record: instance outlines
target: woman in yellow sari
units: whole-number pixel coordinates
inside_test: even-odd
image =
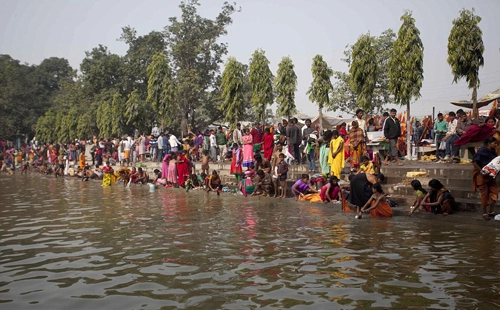
[[[339,180],[343,167],[344,169],[344,141],[342,137],[340,137],[338,130],[332,130],[332,137],[330,143],[328,158],[328,163],[330,166],[330,176],[336,176]]]

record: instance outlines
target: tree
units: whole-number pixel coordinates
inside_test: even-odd
[[[151,111],[148,108],[145,101],[141,99],[141,97],[138,90],[134,90],[129,96],[125,104],[125,116],[127,125],[133,124],[140,132],[145,132],[152,127]]]
[[[294,70],[294,65],[292,61],[289,57],[283,57],[281,62],[278,64],[278,68],[276,77],[274,81],[274,87],[276,94],[276,100],[278,107],[276,112],[278,116],[283,116],[287,118],[287,119],[297,112],[295,101],[295,93],[297,89],[297,77]]]
[[[310,101],[317,103],[319,112],[320,127],[322,128],[322,120],[323,116],[322,111],[324,107],[331,108],[330,103],[329,95],[333,88],[332,84],[330,79],[333,74],[333,70],[329,68],[327,64],[323,59],[322,55],[316,55],[313,59],[312,70],[313,80],[307,92]]]
[[[106,46],[100,45],[89,52],[85,52],[86,56],[83,60],[80,66],[80,70],[82,73],[82,79],[85,88],[90,95],[98,94],[105,90],[112,89],[120,89],[123,82],[124,74],[124,69],[122,59],[118,55],[110,53]]]
[[[357,96],[356,102],[358,106],[368,111],[371,106],[377,79],[377,51],[375,47],[375,39],[368,34],[360,36],[357,42],[354,44],[352,52],[352,61],[349,72],[350,72],[350,88]]]
[[[403,22],[398,32],[398,37],[394,43],[393,48],[393,56],[389,63],[389,71],[390,81],[389,86],[394,98],[395,103],[407,106],[406,122],[408,123],[410,119],[410,100],[420,98],[420,90],[422,86],[423,76],[423,56],[424,48],[421,40],[419,36],[420,33],[415,24],[415,20],[412,16],[411,11],[406,11],[401,18]],[[407,125],[407,156],[411,155],[410,142],[410,131]]]
[[[110,137],[119,135],[123,133],[122,130],[124,124],[122,123],[123,115],[122,109],[124,108],[124,104],[123,99],[119,92],[115,92],[114,94],[110,94],[103,103],[100,104],[97,110],[96,120],[99,131],[101,136]]]
[[[172,76],[172,72],[167,59],[163,53],[157,53],[153,56],[151,64],[147,67],[148,79],[148,92],[147,101],[152,105],[152,109],[158,114],[162,130],[163,130],[166,125],[170,125],[173,120],[172,116],[177,114],[175,107],[175,88]]]
[[[181,133],[187,133],[189,127],[195,128],[196,124],[196,109],[207,97],[206,91],[214,87],[219,67],[223,60],[222,58],[227,52],[227,44],[220,42],[220,37],[227,33],[226,27],[233,22],[231,16],[235,10],[234,6],[226,2],[218,16],[213,20],[202,17],[197,13],[198,0],[192,0],[180,3],[181,13],[180,21],[177,17],[169,17],[170,25],[165,27],[165,31],[168,53],[171,58],[172,69],[175,73],[176,93],[176,100],[181,121]]]
[[[482,38],[482,32],[478,25],[482,18],[474,14],[474,9],[470,10],[462,9],[458,18],[453,20],[453,25],[448,38],[448,54],[447,63],[451,66],[453,77],[453,82],[457,83],[459,79],[465,78],[468,84],[468,88],[473,89],[472,96],[474,117],[478,117],[477,100],[477,89],[480,85],[479,72],[479,67],[484,66],[484,57],[483,59],[484,46]]]
[[[244,65],[239,62],[233,57],[229,57],[222,75],[221,86],[221,96],[223,100],[220,108],[224,113],[224,119],[231,124],[234,128],[239,119],[240,120],[244,110],[243,101],[245,77],[244,75],[245,69]]]
[[[273,87],[273,81],[274,77],[269,67],[269,61],[265,55],[264,51],[258,48],[253,54],[250,63],[249,79],[252,90],[252,102],[259,120],[264,124],[265,113],[268,105],[272,105],[274,100]]]

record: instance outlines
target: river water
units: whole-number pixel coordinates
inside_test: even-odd
[[[246,198],[225,193],[218,197],[212,193],[163,188],[150,192],[148,186],[102,188],[98,182],[83,182],[77,179],[47,177],[33,174],[28,176],[0,176],[0,309],[165,309],[330,309],[399,308],[422,309],[498,309],[500,305],[500,229],[412,218],[401,216],[390,219],[356,218],[339,212],[340,207],[254,197]]]

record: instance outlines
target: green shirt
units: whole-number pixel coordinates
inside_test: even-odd
[[[215,134],[216,140],[216,144],[219,145],[226,145],[227,143],[227,141],[225,133],[224,133],[219,132]]]
[[[447,130],[448,126],[448,124],[443,118],[443,121],[435,121],[434,126],[434,130],[436,135],[442,136],[446,135]]]

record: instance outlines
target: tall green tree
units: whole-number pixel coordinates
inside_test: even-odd
[[[147,100],[152,106],[153,111],[157,112],[157,118],[159,119],[162,130],[163,130],[165,126],[170,125],[173,121],[172,115],[176,115],[178,113],[175,109],[175,87],[171,69],[167,59],[163,53],[158,53],[153,56],[151,64],[147,67],[148,79],[148,93]]]
[[[220,65],[223,61],[223,57],[227,52],[227,44],[222,42],[220,38],[227,34],[227,28],[232,22],[231,16],[235,11],[234,6],[226,2],[215,19],[204,18],[198,14],[197,8],[200,4],[198,0],[191,0],[180,4],[181,18],[173,17],[169,18],[170,24],[165,29],[167,48],[175,78],[176,90],[176,100],[181,121],[180,128],[182,133],[186,134],[189,128],[194,128],[196,124],[197,108],[206,100],[208,91],[215,86]]]
[[[220,87],[222,92],[221,94],[223,101],[220,108],[224,113],[224,119],[231,124],[231,127],[235,127],[237,122],[240,120],[244,110],[244,99],[245,73],[245,66],[233,57],[229,57],[222,75],[221,85]]]
[[[390,81],[389,86],[394,98],[395,103],[407,106],[407,112],[406,121],[408,125],[410,119],[410,103],[412,99],[417,99],[421,96],[420,91],[423,80],[423,63],[424,49],[423,44],[420,38],[420,32],[415,24],[415,20],[412,16],[411,11],[406,11],[401,18],[402,24],[398,32],[398,37],[394,43],[393,48],[393,55],[389,63],[389,71]],[[407,130],[407,157],[411,155],[410,134],[410,130]]]
[[[480,85],[479,72],[479,68],[485,65],[483,56],[484,50],[484,46],[482,38],[482,31],[479,26],[481,19],[482,18],[474,14],[474,9],[470,10],[462,9],[458,18],[453,20],[453,25],[448,38],[448,54],[447,63],[451,66],[453,77],[453,82],[457,83],[459,79],[465,78],[468,84],[468,88],[472,90],[473,112],[475,117],[478,117],[477,100],[477,89]]]
[[[374,38],[368,34],[360,36],[357,42],[354,44],[352,52],[352,61],[349,72],[350,72],[350,87],[357,96],[356,102],[358,106],[362,108],[366,111],[368,111],[372,105],[372,102],[377,79],[377,66],[378,68],[377,51],[375,45],[376,43]]]
[[[145,100],[142,99],[138,90],[134,90],[129,96],[125,104],[125,116],[127,125],[133,124],[141,133],[147,133],[148,129],[152,128],[153,123],[151,110],[149,110]]]
[[[276,77],[274,81],[274,87],[276,95],[276,100],[278,107],[276,112],[278,116],[283,116],[287,118],[287,119],[297,112],[295,101],[295,93],[297,89],[297,77],[294,70],[294,65],[290,57],[283,57],[281,61],[278,65],[277,73]]]
[[[122,97],[119,92],[115,92],[115,93],[108,97],[104,102],[100,104],[97,110],[97,115],[96,119],[98,128],[101,136],[109,137],[116,136],[123,134],[122,130],[123,128],[122,120],[124,115],[123,111],[124,107],[124,102]]]
[[[272,105],[274,100],[273,85],[273,81],[274,77],[269,67],[269,61],[265,55],[265,52],[261,49],[257,49],[253,54],[250,60],[250,65],[249,78],[252,90],[252,102],[259,120],[264,124],[265,113],[268,106]]]
[[[333,88],[331,81],[331,78],[333,74],[333,70],[329,68],[326,62],[321,55],[316,55],[313,59],[312,70],[313,80],[307,92],[310,100],[318,105],[319,117],[320,122],[320,126],[322,129],[323,109],[324,107],[331,108],[329,96]]]

